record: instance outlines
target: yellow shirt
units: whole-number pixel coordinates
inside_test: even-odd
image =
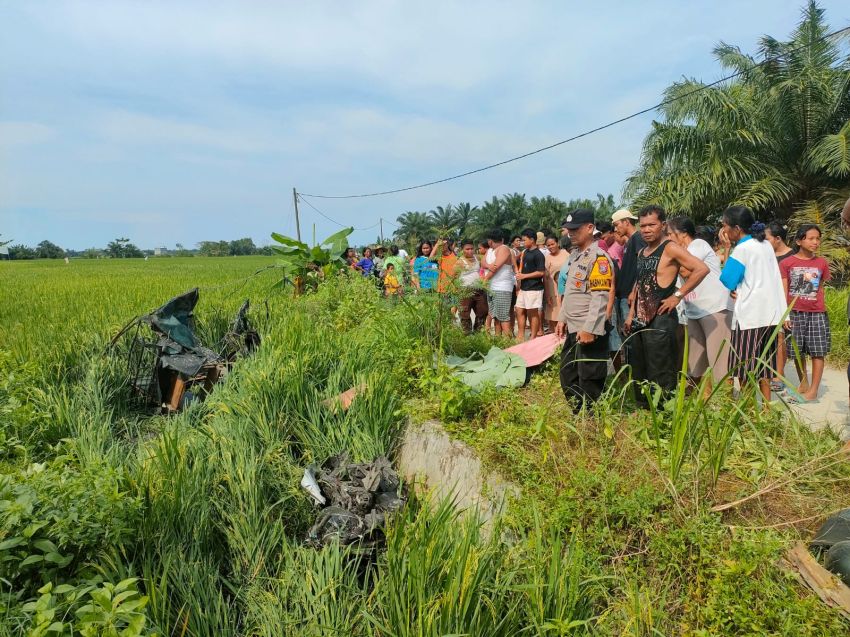
[[[399,294],[400,285],[398,279],[394,273],[388,273],[384,276],[384,287],[385,291],[388,296],[395,295]]]

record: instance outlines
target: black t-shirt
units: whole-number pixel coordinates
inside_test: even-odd
[[[625,245],[622,260],[622,264],[616,278],[615,287],[615,293],[617,298],[626,298],[631,292],[635,284],[637,273],[637,257],[638,253],[646,244],[639,232],[635,232],[629,239]]]
[[[545,257],[539,248],[533,248],[524,252],[521,257],[522,263],[521,273],[526,274],[537,272],[545,272]],[[524,291],[544,291],[543,277],[524,279],[520,281],[520,289]]]

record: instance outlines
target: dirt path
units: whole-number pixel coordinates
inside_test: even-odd
[[[827,366],[825,370],[820,388],[818,401],[790,406],[800,419],[806,422],[816,431],[828,426],[843,440],[850,440],[850,409],[848,405],[848,384],[846,369],[839,369]],[[798,384],[798,378],[793,364],[789,364],[785,371],[787,379]]]

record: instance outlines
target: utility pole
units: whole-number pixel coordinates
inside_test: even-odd
[[[382,244],[384,242],[383,227],[383,220],[381,216],[380,221],[380,240]]]
[[[298,195],[295,187],[293,187],[293,196],[295,215],[296,227],[297,239],[300,243],[301,240],[300,227],[299,211],[298,206]]]

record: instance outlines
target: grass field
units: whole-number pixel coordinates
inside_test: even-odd
[[[278,274],[263,270],[273,258],[0,263],[0,634],[17,635],[506,635],[845,635],[850,627],[777,565],[789,542],[808,535],[825,513],[849,504],[850,463],[835,454],[839,443],[828,434],[814,434],[777,411],[763,412],[720,392],[707,401],[682,395],[669,408],[637,415],[617,382],[593,413],[573,416],[563,400],[552,365],[520,391],[471,393],[432,362],[435,349],[461,354],[490,347],[486,336],[465,337],[449,326],[433,297],[389,305],[361,278],[333,281],[303,299],[269,291]],[[388,530],[387,549],[370,561],[336,545],[317,551],[302,544],[314,512],[297,484],[304,465],[346,449],[357,460],[393,452],[406,418],[418,419],[440,416],[454,435],[477,450],[486,464],[520,485],[525,498],[513,504],[494,534],[482,536],[474,519],[459,519],[447,503],[428,506],[414,498]],[[244,297],[251,297],[263,344],[255,356],[242,361],[206,401],[170,418],[140,414],[129,402],[120,363],[103,354],[106,342],[127,320],[194,286],[202,287],[197,314],[204,342],[215,343]],[[328,412],[321,401],[360,382],[368,388],[347,413]],[[720,514],[710,508],[762,490],[765,494]]]

